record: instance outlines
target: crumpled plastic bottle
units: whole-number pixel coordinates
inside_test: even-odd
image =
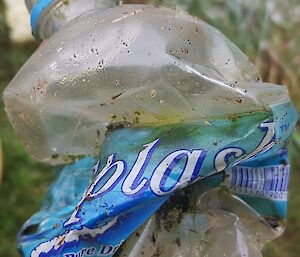
[[[289,170],[286,147],[287,141],[295,127],[297,115],[284,86],[263,83],[255,69],[244,54],[216,29],[180,10],[142,5],[126,5],[113,7],[110,1],[71,1],[36,1],[32,8],[32,22],[34,35],[43,42],[5,90],[4,99],[8,116],[29,153],[37,160],[53,164],[64,164],[57,167],[58,177],[49,190],[41,210],[25,223],[19,234],[19,250],[23,256],[61,256],[65,257],[102,256],[223,256],[261,256],[260,249],[263,243],[278,236],[283,230],[286,211]],[[190,191],[190,201],[180,195]],[[172,204],[179,201],[179,207],[173,212]],[[142,237],[136,238],[134,233],[142,225],[138,232]],[[124,242],[132,234],[131,239]]]

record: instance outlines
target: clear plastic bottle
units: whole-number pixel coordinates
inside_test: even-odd
[[[25,224],[20,234],[20,250],[24,256],[98,256],[112,256],[125,239],[147,219],[149,220],[131,236],[114,256],[207,257],[231,256],[238,257],[261,257],[261,244],[282,234],[283,226],[271,226],[267,219],[247,204],[259,202],[254,192],[263,192],[262,203],[267,203],[281,210],[286,208],[288,168],[282,163],[282,154],[256,160],[256,167],[246,161],[269,152],[279,152],[292,132],[297,119],[285,87],[262,82],[255,68],[243,53],[215,28],[181,10],[143,5],[128,5],[116,6],[114,1],[47,0],[41,1],[25,1],[32,12],[33,34],[42,41],[38,49],[24,65],[4,92],[6,110],[13,125],[28,151],[36,160],[53,164],[66,164],[50,191],[46,203],[40,212]],[[240,191],[234,193],[247,193],[244,201],[223,189],[212,189],[220,186],[221,182],[205,184],[204,180],[225,171],[224,181],[229,175],[230,179],[226,185]],[[249,166],[245,166],[247,178],[243,177],[243,167],[234,173],[229,169],[243,161]],[[30,225],[38,227],[34,235],[23,234]],[[276,192],[284,193],[286,198],[279,202],[273,199]],[[100,159],[92,170],[90,166],[100,151]],[[91,183],[87,179],[87,170],[91,171]],[[261,177],[254,175],[259,167]],[[229,174],[240,174],[239,178],[233,177]],[[71,165],[67,164],[86,157]],[[153,214],[166,200],[165,204]]]

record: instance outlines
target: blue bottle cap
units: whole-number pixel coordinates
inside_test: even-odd
[[[31,12],[31,25],[32,31],[34,31],[36,27],[37,22],[40,16],[43,12],[53,1],[54,0],[37,0],[35,4],[33,6]]]

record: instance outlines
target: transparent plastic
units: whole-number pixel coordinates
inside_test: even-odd
[[[216,29],[196,18],[192,17],[183,11],[142,5],[124,5],[104,10],[100,8],[81,15],[62,27],[59,31],[43,42],[14,78],[4,92],[4,99],[7,112],[12,123],[29,153],[37,160],[54,164],[71,161],[80,156],[97,154],[105,137],[106,131],[113,126],[151,126],[181,122],[190,122],[239,113],[246,113],[268,109],[272,104],[283,102],[288,99],[287,89],[281,86],[262,83],[256,70],[243,53]]]
[[[34,5],[35,3],[36,5],[37,0],[25,0],[25,3],[27,8],[30,13],[32,9]]]
[[[33,29],[33,34],[38,41],[43,40],[48,38],[63,27],[63,26],[84,13],[92,11],[96,9],[106,9],[115,6],[116,2],[113,0],[90,0],[86,1],[78,0],[53,0],[48,7],[43,10],[38,19]],[[30,13],[36,1],[25,2]]]
[[[172,197],[167,204],[157,211],[148,221],[129,237],[119,250],[113,257],[150,257],[154,256],[167,257],[215,257],[219,256],[230,257],[262,257],[261,249],[266,242],[274,239],[282,234],[284,227],[280,226],[274,227],[264,219],[253,209],[246,203],[239,198],[231,194],[227,189],[221,188],[217,188],[208,191],[196,198],[197,194],[194,190],[190,192],[186,189]],[[189,199],[192,195],[194,199]],[[199,186],[197,184],[194,189]]]

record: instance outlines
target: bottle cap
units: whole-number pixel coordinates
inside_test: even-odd
[[[54,0],[25,0],[25,3],[29,12],[31,13],[31,26],[33,32],[34,30],[37,22],[40,16],[43,12],[53,1]]]

